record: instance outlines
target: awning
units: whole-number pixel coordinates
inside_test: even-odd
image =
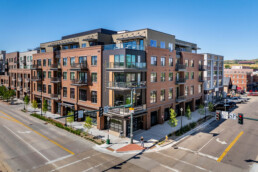
[[[62,107],[63,106],[64,106],[72,108],[74,107],[74,104],[66,103],[62,102],[64,103],[60,103]]]
[[[134,36],[132,37],[118,38],[116,39],[118,40],[122,40],[120,41],[127,40],[138,39],[142,39],[146,37],[144,36]]]

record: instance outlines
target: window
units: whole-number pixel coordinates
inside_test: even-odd
[[[191,72],[191,79],[194,79],[194,72]]]
[[[51,78],[51,71],[48,71],[48,78]]]
[[[63,66],[67,66],[67,58],[63,58]]]
[[[165,66],[165,57],[161,57],[161,66]]]
[[[185,75],[185,79],[189,79],[189,72],[186,72]]]
[[[72,57],[70,59],[70,65],[73,65],[75,63],[75,59],[76,58]]]
[[[153,56],[151,58],[151,65],[157,66],[157,57]]]
[[[97,103],[97,91],[92,91],[91,94],[91,102],[93,103]]]
[[[189,93],[189,89],[188,91],[189,87],[187,86],[185,86],[185,95],[186,97]]]
[[[165,48],[165,43],[166,42],[162,41],[160,43],[160,48]]]
[[[157,73],[156,72],[152,72],[151,75],[151,82],[157,82]]]
[[[70,88],[70,98],[74,99],[75,97],[75,89],[74,88]]]
[[[67,97],[67,87],[63,87],[63,97]]]
[[[79,63],[86,63],[87,61],[87,56],[80,56],[79,59]]]
[[[46,86],[47,85],[43,84],[43,93],[46,93]]]
[[[48,59],[48,66],[51,66],[51,59]]]
[[[171,56],[169,59],[169,66],[173,66],[173,58]]]
[[[43,79],[47,78],[46,77],[46,71],[43,71]]]
[[[81,89],[79,89],[79,100],[86,101],[87,99],[87,90]]]
[[[46,66],[46,59],[43,59],[43,66]]]
[[[70,72],[70,80],[74,80],[75,78],[75,73],[74,72]]]
[[[194,86],[191,86],[190,93],[192,96],[194,93]]]
[[[97,56],[91,56],[91,65],[92,65],[96,66],[97,64]]]
[[[165,80],[165,72],[162,72],[161,75],[161,82],[164,82]]]
[[[41,53],[45,53],[47,51],[45,49],[41,49]]]
[[[173,72],[170,72],[169,75],[169,81],[173,81]]]
[[[83,43],[81,47],[84,48],[86,47],[86,43]]]
[[[51,85],[48,85],[48,94],[51,94]]]
[[[165,89],[163,89],[162,91],[161,89],[160,100],[161,101],[165,101]]]
[[[150,40],[150,46],[153,47],[157,47],[157,41],[155,40]]]
[[[173,97],[173,88],[170,88],[169,91],[168,95],[168,99],[172,99]]]
[[[67,72],[63,72],[63,79],[66,80],[67,80]]]
[[[150,96],[150,103],[156,103],[157,101],[157,92],[155,91],[151,91]]]
[[[189,67],[188,60],[185,60],[185,63],[186,67]]]
[[[173,50],[173,43],[168,43],[169,51],[172,52]]]
[[[202,85],[200,83],[198,86],[198,93],[201,93],[202,91]]]
[[[194,60],[191,60],[190,63],[191,67],[194,67]]]
[[[97,73],[92,73],[92,77],[91,75],[92,82],[97,82]]]

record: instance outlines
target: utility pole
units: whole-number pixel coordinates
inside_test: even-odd
[[[131,144],[133,144],[133,113],[131,110],[130,116],[131,120],[129,121],[131,122],[130,125],[130,132]],[[133,106],[133,96],[135,93],[135,89],[131,89],[131,109]]]

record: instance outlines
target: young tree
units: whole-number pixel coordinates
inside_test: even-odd
[[[32,104],[32,108],[34,108],[34,112],[35,112],[37,107],[38,107],[37,101],[35,100],[33,100]]]
[[[7,88],[4,86],[0,86],[0,96],[2,100],[6,91],[7,93]]]
[[[92,119],[89,115],[88,117],[87,115],[84,126],[87,128],[87,133],[89,133],[89,131],[93,126]]]
[[[44,100],[42,110],[45,114],[45,116],[48,109],[48,105],[46,100]]]
[[[186,114],[185,112],[187,118],[188,118],[189,121],[191,118],[191,110],[189,104],[186,110]]]
[[[177,121],[176,117],[177,115],[175,111],[171,108],[170,109],[170,117],[169,124],[173,127],[177,126],[178,119]]]
[[[203,104],[200,104],[198,111],[201,115],[204,115],[205,113],[205,109],[203,108],[205,108]]]
[[[70,123],[70,126],[73,121],[74,123],[74,116],[70,116],[69,118],[68,116],[66,120],[68,120],[66,121]],[[70,113],[69,111],[67,115],[69,116],[69,115],[73,115],[74,114],[71,110]]]
[[[9,96],[11,99],[11,103],[13,103],[13,99],[16,93],[15,91],[11,89],[10,91],[9,89]]]
[[[210,101],[208,104],[208,109],[211,113],[213,111],[214,107],[214,106]]]
[[[26,106],[26,109],[28,105],[30,100],[28,95],[25,95],[24,100],[24,102]]]

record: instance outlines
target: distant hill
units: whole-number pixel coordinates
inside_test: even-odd
[[[237,64],[241,61],[248,61],[255,62],[255,64],[258,64],[258,59],[246,60],[242,59],[244,60],[226,60],[225,59],[224,64]]]

